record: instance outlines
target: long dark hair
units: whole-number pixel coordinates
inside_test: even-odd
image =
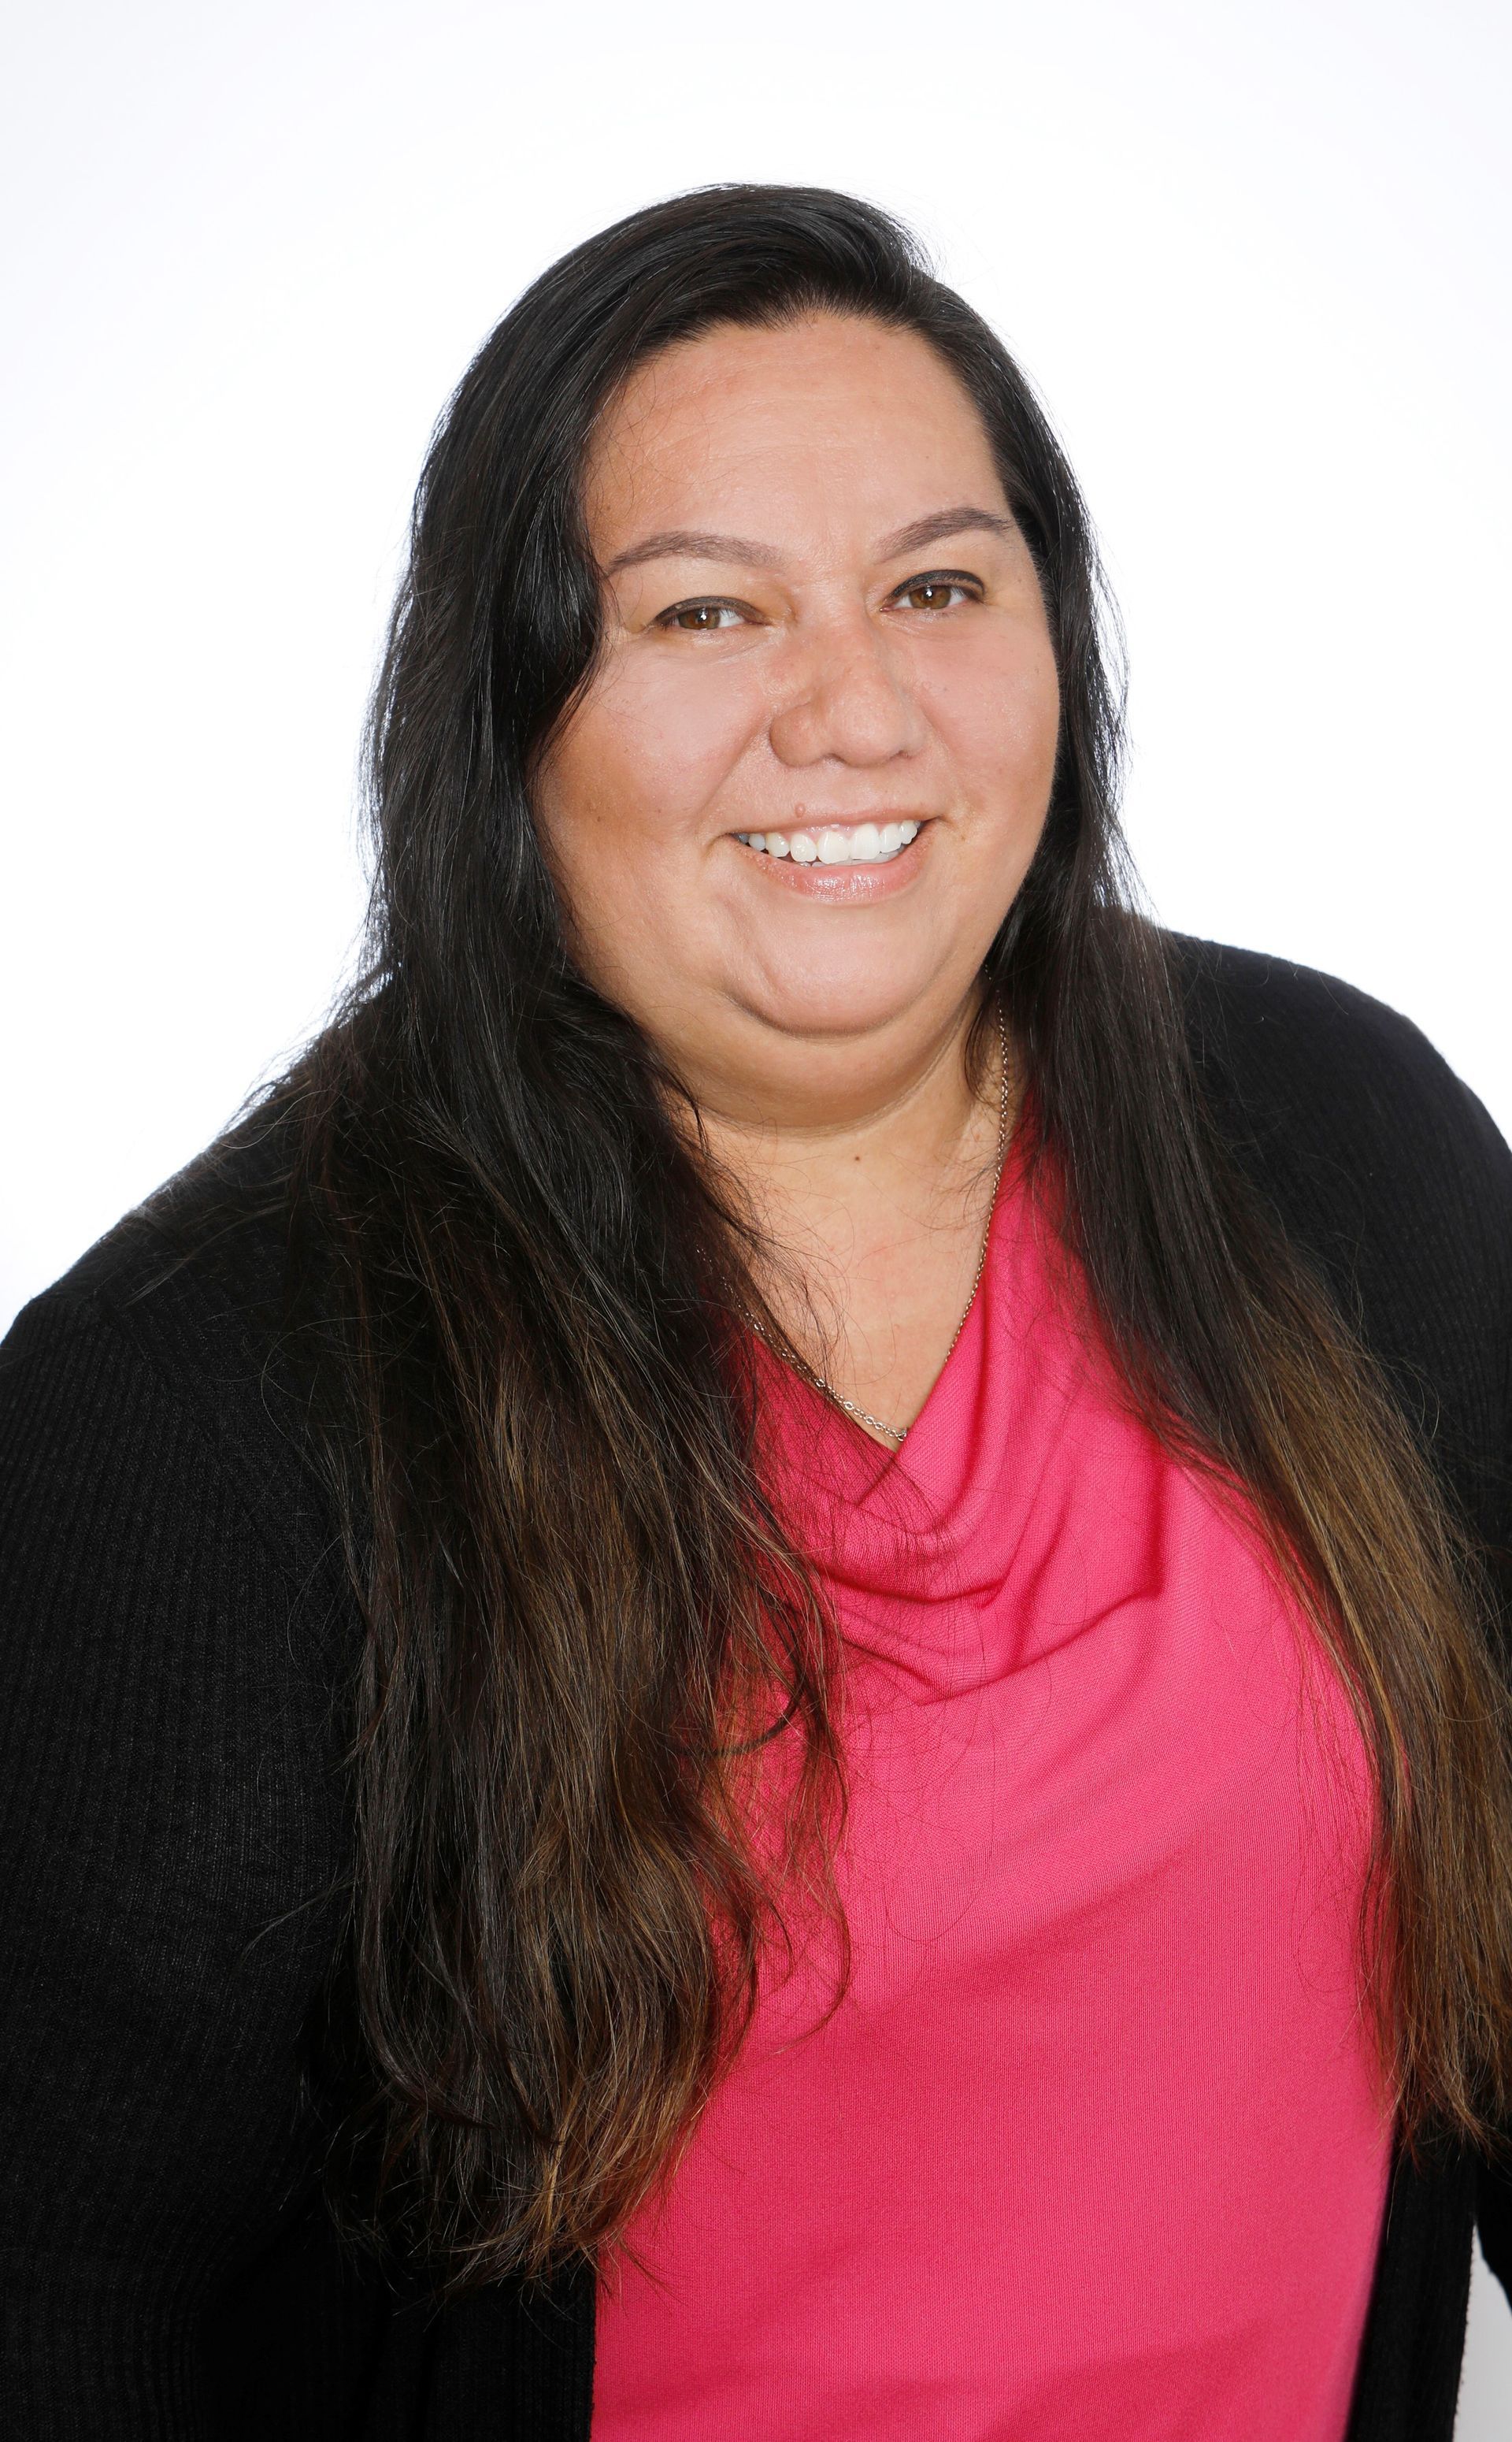
[[[749,1245],[669,1110],[679,1087],[635,1028],[573,968],[531,813],[532,771],[595,666],[601,600],[578,493],[593,428],[635,365],[713,326],[838,312],[921,335],[975,401],[1041,577],[1063,691],[1061,751],[1042,845],[986,962],[1030,1086],[1038,1152],[1100,1321],[1143,1415],[1185,1461],[1246,1494],[1350,1692],[1373,1758],[1379,1813],[1359,1949],[1388,2091],[1410,2141],[1439,2124],[1482,2139],[1506,2104],[1512,2014],[1512,1809],[1505,1717],[1441,1499],[1381,1381],[1227,1161],[1196,1092],[1164,938],[1132,905],[1116,816],[1120,722],[1093,541],[1074,481],[1032,392],[1001,344],[881,210],[825,190],[725,186],[639,211],[556,263],[507,314],[466,372],[434,434],[372,718],[368,757],[377,866],[365,973],[280,1094],[298,1125],[300,1240],[319,1297],[332,1402],[324,1444],[366,1630],[354,1757],[357,1853],[348,1972],[356,2092],[335,2157],[347,2211],[410,2236],[453,2287],[593,2254],[668,2170],[747,2025],[760,1960],[797,1891],[821,1897],[843,1802],[834,1631],[753,1467],[754,1396],[739,1329]]]

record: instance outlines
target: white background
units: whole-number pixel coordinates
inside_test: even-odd
[[[1051,406],[1099,520],[1130,633],[1134,756],[1128,823],[1152,898],[1170,922],[1323,965],[1412,1013],[1512,1132],[1512,1030],[1504,1013],[1510,846],[1504,745],[1512,515],[1506,123],[1512,18],[1487,0],[1049,0],[918,8],[895,0],[471,7],[448,0],[276,0],[263,7],[52,0],[11,34],[0,146],[9,400],[2,417],[6,571],[0,650],[7,831],[0,1321],[216,1130],[253,1081],[314,1026],[348,953],[363,901],[352,820],[355,733],[429,424],[473,349],[518,289],[567,244],[651,197],[718,177],[793,178],[855,188],[912,218],[950,276],[1003,330]],[[1512,2426],[1512,2329],[1481,2275],[1460,2433],[1485,2442]]]

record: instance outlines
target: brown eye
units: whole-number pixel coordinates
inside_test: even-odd
[[[675,606],[664,614],[661,624],[686,632],[709,632],[734,622],[738,615],[733,605],[725,602],[706,601]]]
[[[898,598],[904,606],[917,610],[935,611],[954,607],[953,597],[967,599],[967,589],[960,581],[939,575],[918,579],[908,586]]]

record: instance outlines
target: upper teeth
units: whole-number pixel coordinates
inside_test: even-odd
[[[753,849],[778,857],[790,856],[798,864],[820,862],[829,865],[884,861],[896,855],[919,834],[919,822],[906,820],[881,826],[868,822],[847,829],[829,827],[815,830],[800,829],[792,832],[738,833],[737,838]]]

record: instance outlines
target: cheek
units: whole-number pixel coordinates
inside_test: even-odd
[[[1028,826],[1037,829],[1047,808],[1059,738],[1060,699],[1056,666],[1047,639],[1044,646],[1014,653],[1011,657],[984,656],[979,665],[955,668],[931,689],[930,714],[972,809],[1016,832]]]
[[[611,668],[596,683],[541,772],[535,801],[544,850],[556,877],[576,957],[592,980],[643,1021],[685,971],[699,963],[710,918],[702,888],[702,851],[730,823],[721,819],[720,789],[753,739],[763,735],[764,708],[747,677],[741,686],[730,683],[734,673],[679,669],[627,678]]]
[[[562,776],[574,783],[560,793],[563,813],[589,812],[595,831],[642,853],[671,849],[720,827],[711,810],[730,774],[763,730],[766,708],[755,674],[727,663],[718,668],[698,667],[689,656],[608,670],[575,725]]]

